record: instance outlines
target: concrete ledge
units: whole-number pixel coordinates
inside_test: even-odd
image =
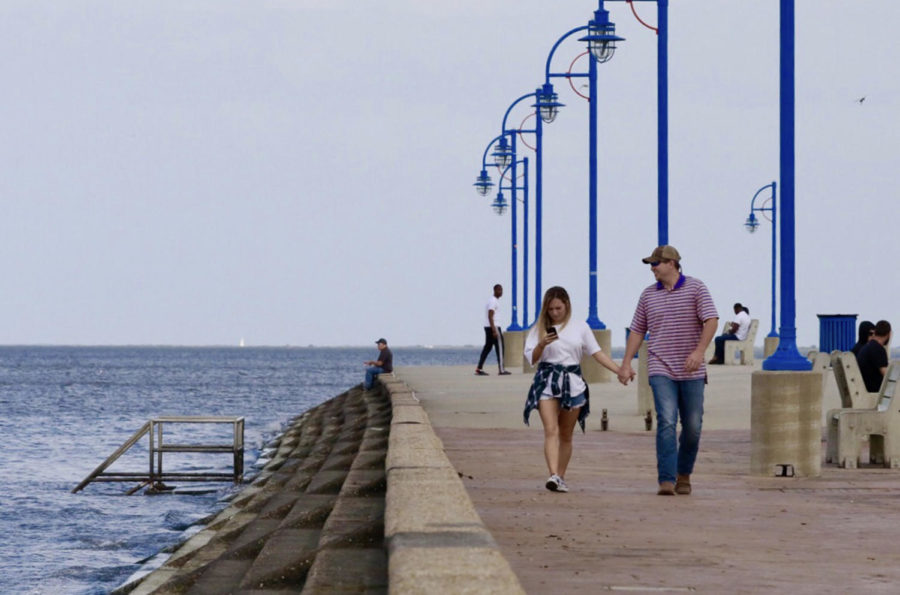
[[[385,502],[384,533],[388,548],[389,592],[393,594],[422,593],[525,593],[521,585],[478,515],[457,473],[444,452],[442,443],[435,434],[427,416],[412,391],[402,382],[391,379],[383,384],[391,397],[393,416],[386,459],[387,487]]]
[[[414,468],[439,467],[453,469],[449,461],[444,454],[442,444],[435,434],[430,424],[408,424],[401,423],[392,425],[389,439],[385,465],[388,475],[393,469]]]

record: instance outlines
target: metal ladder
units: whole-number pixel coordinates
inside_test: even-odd
[[[142,425],[131,437],[70,492],[76,493],[92,482],[140,482],[137,486],[126,493],[130,495],[148,486],[155,491],[165,491],[171,489],[163,482],[203,482],[232,480],[235,484],[243,482],[244,424],[244,417],[216,416],[165,416],[151,419]],[[172,444],[164,443],[163,424],[227,424],[233,424],[233,439],[231,444]],[[233,453],[233,473],[195,472],[163,472],[163,456],[165,452],[222,453]],[[146,434],[149,438],[149,473],[133,472],[110,472],[106,471],[117,459],[137,443]]]

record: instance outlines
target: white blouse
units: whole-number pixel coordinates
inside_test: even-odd
[[[571,320],[560,330],[557,326],[559,339],[545,346],[538,363],[545,362],[567,366],[579,364],[585,355],[592,355],[601,350],[592,331],[585,321],[575,321]],[[529,333],[525,343],[524,356],[528,362],[532,362],[532,355],[538,343],[538,329],[536,324]],[[570,375],[570,389],[573,396],[581,394],[585,390],[586,386],[582,378],[575,375]],[[548,384],[542,395],[552,396],[552,387]]]

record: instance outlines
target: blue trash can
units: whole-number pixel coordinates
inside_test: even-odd
[[[820,329],[819,352],[829,353],[834,350],[849,351],[856,342],[856,324],[857,314],[818,314]]]

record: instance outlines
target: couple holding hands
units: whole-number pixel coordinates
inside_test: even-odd
[[[622,364],[618,365],[599,346],[586,322],[571,320],[571,305],[566,289],[557,286],[549,288],[544,295],[540,314],[526,341],[524,355],[537,369],[526,400],[523,419],[527,425],[532,409],[537,409],[544,427],[544,453],[550,474],[545,486],[549,491],[568,492],[564,477],[572,454],[572,438],[576,422],[584,429],[589,410],[589,390],[581,375],[580,361],[587,354],[615,374],[622,384],[628,384],[635,376],[631,363],[648,331],[648,373],[657,415],[656,445],[659,495],[691,494],[690,478],[698,452],[703,412],[703,395],[706,378],[704,352],[717,331],[718,315],[708,289],[700,280],[681,274],[681,256],[673,246],[657,246],[642,262],[649,264],[656,281],[641,293],[633,318]],[[675,434],[679,415],[683,426],[679,440]]]

